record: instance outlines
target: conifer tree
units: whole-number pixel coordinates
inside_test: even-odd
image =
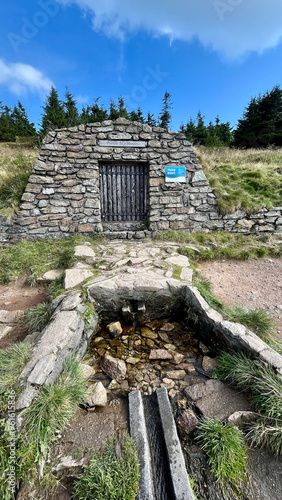
[[[152,127],[157,125],[157,122],[155,118],[154,119],[154,114],[151,114],[149,111],[147,114],[146,123],[150,126]]]
[[[63,128],[66,124],[66,118],[63,103],[59,99],[58,93],[54,86],[52,86],[50,92],[50,93],[47,97],[45,102],[45,106],[43,106],[43,111],[42,117],[41,128],[40,133],[45,136],[48,130],[56,128]]]
[[[282,90],[280,86],[276,86],[270,91],[268,91],[256,98],[252,98],[244,111],[242,118],[238,120],[238,124],[237,128],[234,132],[234,145],[240,147],[265,147],[271,144],[278,146],[282,146]]]
[[[79,122],[79,115],[77,107],[77,103],[67,87],[66,86],[65,97],[64,107],[65,113],[65,126],[67,127],[71,127],[77,125]]]
[[[171,95],[170,93],[166,91],[163,98],[163,106],[161,112],[159,116],[159,126],[168,130],[169,127],[171,122],[171,115],[170,111],[172,108]]]

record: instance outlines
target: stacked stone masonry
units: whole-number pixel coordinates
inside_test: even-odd
[[[62,238],[76,233],[91,234],[97,232],[121,238],[143,237],[164,230],[196,231],[203,230],[225,230],[245,233],[261,231],[282,231],[282,207],[269,210],[262,209],[256,215],[248,216],[242,212],[224,216],[220,215],[215,197],[192,147],[183,134],[173,132],[120,118],[115,121],[107,121],[52,131],[46,137],[24,193],[19,211],[10,232],[10,238],[24,237],[31,238]],[[145,227],[138,222],[102,222],[101,212],[99,166],[100,162],[143,163],[148,166],[147,220]],[[165,166],[186,167],[186,183],[165,182]]]

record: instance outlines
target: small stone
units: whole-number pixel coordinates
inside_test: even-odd
[[[172,363],[173,363],[177,365],[178,365],[183,362],[185,356],[183,354],[172,351],[171,350],[172,358],[173,356]]]
[[[170,387],[174,387],[175,383],[174,381],[169,378],[165,377],[163,380],[163,383],[170,386]]]
[[[104,338],[102,337],[97,337],[94,339],[94,343],[98,343],[104,340]]]
[[[119,383],[115,380],[113,379],[110,383],[107,388],[109,390],[114,390],[120,387]]]
[[[81,368],[82,376],[86,379],[88,379],[92,378],[95,374],[95,370],[91,366],[87,364],[81,363]]]
[[[90,257],[94,258],[95,256],[95,252],[89,246],[83,245],[79,245],[75,247],[75,251],[74,256],[80,258],[85,259]]]
[[[179,408],[179,409],[186,410],[187,405],[187,401],[184,399],[180,400],[178,400],[177,404]]]
[[[152,340],[154,340],[158,338],[158,335],[151,330],[152,329],[144,327],[142,328],[141,329],[141,335],[146,338],[148,338]]]
[[[126,365],[124,361],[113,357],[109,355],[105,355],[102,359],[100,365],[103,372],[105,373],[113,379],[117,380],[118,382],[124,379],[126,375]]]
[[[165,344],[164,347],[165,349],[174,351],[176,350],[176,346],[175,346],[172,344]]]
[[[237,411],[233,413],[228,417],[228,422],[231,426],[235,426],[239,428],[243,428],[246,424],[256,421],[259,417],[260,416],[256,413],[251,411]]]
[[[202,363],[202,366],[205,371],[211,371],[215,370],[217,365],[217,361],[215,358],[211,358],[207,356],[204,356]]]
[[[134,365],[138,363],[139,361],[140,363],[140,358],[131,357],[127,357],[129,358],[126,358],[126,362]]]
[[[137,340],[133,343],[137,346],[140,346],[142,343],[140,339]],[[150,342],[152,342],[151,340]],[[148,341],[147,342],[148,344]]]
[[[176,370],[174,371],[170,371],[166,372],[167,377],[174,380],[182,380],[185,376],[185,371],[183,370]]]
[[[162,332],[161,333],[160,331],[159,336],[161,339],[162,340],[167,343],[169,343],[169,338],[167,334]]]
[[[174,325],[170,323],[165,323],[160,329],[161,331],[168,332],[172,332],[170,331],[174,330]]]
[[[200,348],[204,355],[208,355],[209,353],[209,348],[202,342],[199,343],[199,348]]]
[[[178,392],[174,389],[171,389],[168,394],[171,399],[174,399],[176,397],[177,393]]]
[[[56,280],[57,278],[61,276],[62,272],[62,270],[50,270],[41,275],[43,276],[39,278],[36,280],[40,283],[44,283],[49,284]]]
[[[153,349],[155,350],[151,350],[149,357],[150,360],[159,360],[157,359],[164,360],[168,360],[172,359],[172,355],[167,350],[163,349]]]
[[[100,406],[105,407],[107,404],[107,392],[102,383],[100,382],[96,382],[96,383],[92,385],[87,389],[87,393],[85,398],[85,402],[89,407]]]
[[[177,365],[177,368],[180,369],[188,371],[190,373],[196,372],[195,367],[192,363],[179,363],[181,364]]]
[[[179,427],[185,434],[189,434],[195,430],[198,424],[198,420],[194,412],[190,409],[185,409],[177,419],[177,423]]]
[[[120,322],[113,322],[107,325],[107,329],[112,336],[115,337],[119,336],[123,331],[122,327],[121,326]]]

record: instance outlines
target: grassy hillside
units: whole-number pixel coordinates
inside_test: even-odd
[[[268,208],[282,205],[282,148],[258,150],[253,149],[245,150],[230,149],[225,147],[217,148],[198,146],[195,148],[207,177],[216,196],[219,207],[222,214],[232,213],[240,209],[250,213],[256,211],[264,206]],[[0,143],[0,213],[9,216],[18,208],[22,194],[39,151],[37,148],[21,146],[13,143]]]
[[[282,148],[254,149],[244,150],[232,149],[224,147],[220,148],[198,146],[194,148],[202,165],[205,173],[216,196],[219,207],[222,214],[232,213],[241,209],[249,213],[255,212],[264,206],[268,208],[282,205]]]
[[[37,148],[20,146],[15,143],[0,143],[0,213],[8,218],[13,215],[14,211],[18,209],[21,198],[34,164],[39,152]]]

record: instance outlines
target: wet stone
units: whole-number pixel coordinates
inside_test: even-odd
[[[149,359],[152,360],[159,360],[172,359],[172,355],[168,350],[162,349],[155,349],[150,352]]]
[[[215,370],[217,365],[217,361],[215,358],[211,358],[207,356],[204,356],[202,363],[203,370],[207,371],[211,371]]]
[[[141,329],[141,335],[146,338],[148,338],[152,340],[154,340],[158,338],[158,335],[155,333],[149,328],[144,327],[144,328]]]
[[[166,374],[168,378],[175,380],[182,380],[185,376],[185,371],[183,370],[176,370],[174,371],[168,371]]]
[[[114,322],[107,325],[107,329],[112,336],[115,337],[120,336],[123,331],[122,327],[121,326],[120,322]]]

